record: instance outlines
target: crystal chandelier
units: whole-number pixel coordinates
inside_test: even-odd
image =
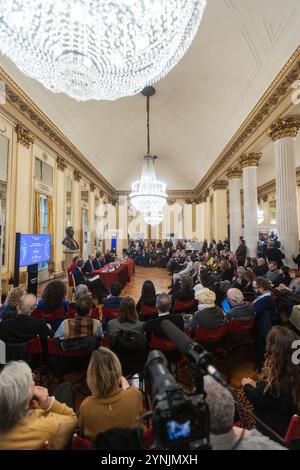
[[[36,79],[53,92],[63,92],[78,100],[101,99],[114,100],[121,97],[135,94],[166,75],[179,61],[190,45],[198,29],[207,0],[11,0],[0,0],[0,50],[12,60],[23,73]]]
[[[157,157],[150,154],[150,124],[149,120],[150,110],[150,97],[156,92],[152,86],[144,88],[142,94],[147,97],[147,153],[144,157],[144,161],[142,170],[141,179],[132,184],[132,191],[129,196],[131,204],[140,212],[141,212],[146,223],[154,226],[159,224],[163,219],[162,210],[166,202],[167,197],[166,188],[166,184],[157,180],[154,166],[154,162]]]

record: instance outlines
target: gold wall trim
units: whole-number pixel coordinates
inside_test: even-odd
[[[37,128],[64,151],[71,159],[71,164],[73,163],[78,166],[81,171],[84,172],[86,177],[94,180],[95,183],[112,197],[116,197],[116,191],[112,186],[89,161],[44,113],[11,77],[0,66],[0,79],[5,82],[6,94],[6,102],[16,109]],[[0,106],[6,113],[6,104]]]
[[[273,110],[283,101],[292,90],[291,86],[300,76],[300,45],[296,50],[261,98],[218,157],[213,164],[210,169],[200,182],[195,189],[196,193],[200,195],[203,192],[211,185],[217,174],[228,161],[241,147],[247,140],[259,127]],[[291,106],[293,105],[291,100]]]

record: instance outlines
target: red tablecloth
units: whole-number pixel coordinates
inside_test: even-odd
[[[126,263],[123,264],[118,268],[111,272],[105,272],[107,267],[102,268],[99,270],[93,271],[92,275],[99,274],[102,281],[108,290],[113,283],[118,282],[124,287],[127,282],[129,282],[135,270],[135,264],[133,259],[129,259]]]

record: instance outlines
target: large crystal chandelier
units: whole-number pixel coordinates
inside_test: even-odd
[[[0,0],[0,50],[12,60],[23,73],[36,79],[53,92],[63,92],[78,100],[99,99],[114,100],[121,97],[135,94],[164,76],[177,64],[190,45],[197,31],[207,0],[20,0]]]
[[[166,203],[167,196],[166,189],[166,184],[157,180],[154,166],[154,162],[157,157],[150,154],[150,124],[149,120],[150,110],[150,98],[155,92],[154,88],[150,86],[145,88],[142,93],[147,97],[147,153],[144,157],[141,179],[132,184],[132,191],[129,196],[131,204],[140,212],[141,212],[146,223],[154,226],[159,224],[163,219],[162,209]]]

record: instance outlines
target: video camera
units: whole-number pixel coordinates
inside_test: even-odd
[[[209,375],[226,388],[227,384],[211,364],[211,355],[198,344],[192,340],[168,320],[162,320],[161,327],[166,336],[175,343],[179,351],[184,354],[194,367],[193,379],[196,387],[195,393],[191,395],[185,394],[181,385],[177,383],[173,375],[169,372],[166,358],[160,351],[154,350],[149,353],[145,369],[146,375],[151,382],[154,405],[152,415],[153,438],[155,447],[159,449],[169,449],[206,450],[210,449],[209,440],[210,419],[208,407],[205,400],[205,394],[203,384],[203,376]]]
[[[155,448],[160,449],[210,449],[209,442],[209,413],[208,408],[205,402],[205,395],[204,393],[187,396],[184,392],[181,385],[176,382],[175,379],[168,369],[168,364],[164,355],[159,350],[154,350],[149,353],[146,365],[146,372],[152,384],[152,391],[154,404],[152,416],[153,439]]]

